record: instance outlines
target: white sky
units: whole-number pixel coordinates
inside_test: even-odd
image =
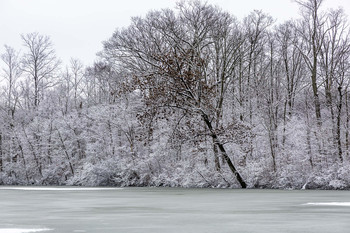
[[[22,48],[22,43],[19,35],[37,31],[41,34],[50,36],[55,48],[58,57],[62,59],[64,63],[67,63],[71,57],[78,58],[83,61],[85,65],[92,64],[96,57],[96,53],[102,49],[102,41],[107,40],[117,28],[128,26],[130,22],[130,17],[144,15],[151,9],[174,8],[176,0],[61,0],[0,0],[0,53],[4,52],[4,44],[11,46],[18,50]],[[255,9],[262,10],[272,16],[280,22],[292,18],[298,18],[298,5],[290,0],[207,0],[208,3],[217,5],[241,19]],[[341,5],[345,10],[346,14],[350,16],[350,0],[325,0],[324,8],[335,8]]]

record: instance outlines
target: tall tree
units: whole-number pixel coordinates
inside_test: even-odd
[[[18,97],[17,82],[22,72],[20,67],[19,54],[16,50],[9,46],[5,45],[5,53],[1,54],[1,58],[5,65],[5,68],[3,68],[3,76],[5,80],[5,87],[6,93],[5,91],[6,99],[6,108],[9,115],[14,116],[16,108],[18,101]]]
[[[246,31],[246,43],[247,53],[246,60],[247,58],[246,67],[246,81],[245,88],[248,89],[245,94],[246,101],[248,105],[249,119],[249,123],[252,124],[253,122],[253,112],[254,99],[258,94],[259,88],[257,88],[259,85],[259,68],[265,69],[260,63],[264,57],[264,47],[267,43],[267,32],[268,28],[272,25],[273,21],[272,17],[260,11],[255,10],[247,16],[244,20],[243,24]],[[255,98],[257,102],[260,98]],[[256,106],[259,106],[258,102]]]
[[[339,158],[342,163],[343,159],[342,154],[340,125],[341,119],[341,115],[343,104],[343,99],[346,83],[347,85],[346,79],[349,56],[349,32],[347,31],[348,25],[345,14],[341,8],[336,10],[331,10],[328,12],[327,23],[325,26],[326,30],[320,54],[320,70],[324,81],[322,82],[324,87],[327,107],[330,113],[330,118],[332,127],[333,139],[333,148],[337,148]]]
[[[0,128],[0,171],[2,171],[3,165],[3,158],[5,154],[5,145],[11,144],[6,142],[11,140],[10,134],[13,128],[15,112],[18,104],[19,98],[18,90],[17,85],[18,78],[20,77],[21,73],[19,58],[19,54],[16,50],[9,46],[5,45],[5,53],[1,54],[1,58],[5,66],[2,70],[2,76],[4,79],[4,97],[5,97],[3,110],[0,114],[3,121],[1,123],[3,127]]]
[[[70,69],[72,74],[72,78],[71,82],[73,90],[73,96],[74,104],[75,108],[78,108],[79,103],[80,104],[78,100],[79,100],[81,92],[81,88],[84,72],[84,68],[83,64],[79,59],[71,58],[70,63]]]
[[[21,35],[22,40],[26,49],[22,62],[22,68],[24,73],[28,75],[34,85],[34,99],[33,104],[36,108],[39,105],[40,101],[43,97],[45,89],[46,89],[55,85],[54,79],[58,67],[60,62],[56,57],[55,50],[53,49],[53,45],[49,37],[41,35],[36,32],[23,35]]]
[[[166,10],[149,13],[145,19],[139,18],[134,18],[133,23],[129,28],[116,32],[111,39],[104,44],[105,55],[113,59],[116,64],[121,65],[134,77],[134,90],[141,90],[145,99],[154,108],[175,108],[196,115],[201,118],[209,133],[224,159],[242,187],[246,188],[246,183],[234,165],[224,146],[218,134],[213,121],[219,111],[221,98],[217,95],[223,94],[223,89],[216,93],[218,81],[225,87],[229,81],[229,72],[224,72],[217,77],[217,72],[210,72],[212,62],[210,54],[211,45],[215,44],[212,32],[221,24],[226,24],[231,22],[223,19],[228,15],[213,7],[196,1],[194,2],[178,4],[178,15],[170,10]],[[232,60],[227,60],[227,56],[220,62],[234,62],[234,53],[230,51]],[[232,69],[231,64],[223,69]]]
[[[295,0],[295,2],[299,4],[301,9],[302,18],[297,28],[300,37],[305,48],[299,48],[302,53],[305,62],[310,72],[311,84],[313,94],[315,113],[318,127],[322,125],[321,112],[321,106],[319,94],[319,85],[320,79],[318,73],[318,68],[319,58],[325,34],[325,30],[324,25],[325,25],[326,17],[320,10],[323,0]]]

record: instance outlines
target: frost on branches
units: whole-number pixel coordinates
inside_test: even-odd
[[[348,22],[342,10],[322,10],[322,0],[295,1],[301,7],[301,18],[276,25],[271,17],[260,11],[254,11],[241,21],[217,7],[197,1],[179,2],[175,10],[167,9],[149,12],[145,17],[134,17],[129,27],[117,31],[106,41],[96,63],[86,68],[78,59],[74,59],[63,69],[55,55],[50,38],[34,33],[22,36],[24,43],[23,54],[6,45],[2,57],[2,75],[4,83],[0,105],[0,184],[71,185],[203,187],[264,188],[291,188],[348,189],[350,185],[349,110],[350,46]]]

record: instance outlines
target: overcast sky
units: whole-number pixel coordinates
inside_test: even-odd
[[[143,16],[151,9],[174,8],[176,0],[0,0],[0,54],[4,51],[4,43],[17,49],[22,49],[20,35],[32,32],[38,32],[41,34],[50,36],[58,56],[66,63],[69,61],[70,57],[78,58],[83,61],[85,65],[92,64],[96,57],[95,53],[102,49],[101,42],[108,39],[117,28],[129,26],[131,16]],[[290,0],[208,0],[207,2],[218,6],[241,19],[255,9],[262,10],[272,16],[280,22],[293,18],[298,17],[298,6]],[[325,0],[324,8],[335,8],[339,6],[343,7],[347,15],[350,15],[350,0]]]

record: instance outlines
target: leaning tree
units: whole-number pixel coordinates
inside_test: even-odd
[[[116,31],[110,39],[104,43],[104,51],[100,54],[120,70],[129,75],[130,79],[126,80],[124,84],[126,91],[132,91],[137,90],[141,92],[146,103],[151,108],[174,108],[198,116],[206,127],[208,133],[237,180],[243,188],[247,186],[224,147],[224,143],[218,132],[223,128],[216,124],[221,116],[223,98],[228,85],[232,80],[232,74],[239,55],[238,48],[243,40],[234,26],[235,20],[230,15],[215,7],[197,2],[179,3],[177,7],[178,11],[166,10],[149,12],[145,18],[137,17],[133,18],[132,23],[128,28]],[[225,46],[219,50],[217,46]]]

